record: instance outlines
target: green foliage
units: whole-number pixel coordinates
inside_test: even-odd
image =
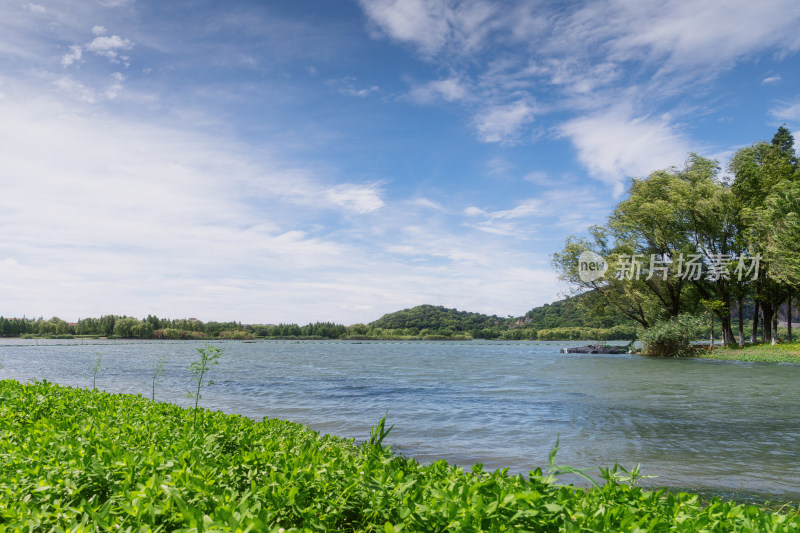
[[[645,356],[662,357],[687,357],[697,355],[700,349],[692,343],[703,329],[703,325],[699,318],[687,314],[683,314],[656,323],[651,327],[641,331],[638,339],[643,345],[640,353]]]
[[[702,358],[716,359],[734,361],[763,362],[778,363],[778,362],[800,364],[800,343],[782,343],[774,345],[764,344],[751,345],[741,348],[737,347],[716,347],[711,351],[703,354]]]
[[[685,167],[656,170],[647,177],[632,179],[627,197],[619,203],[604,225],[590,228],[588,238],[570,237],[561,252],[554,254],[553,263],[562,280],[568,281],[576,293],[592,289],[606,304],[646,328],[666,317],[676,317],[683,313],[697,314],[702,311],[701,301],[721,303],[710,310],[712,320],[719,319],[723,344],[735,343],[730,311],[736,303],[755,302],[763,315],[765,325],[763,339],[768,342],[773,336],[769,322],[779,307],[800,290],[800,171],[794,148],[794,140],[788,129],[780,127],[770,143],[760,142],[737,151],[728,168],[734,179],[719,176],[718,162],[690,154]],[[608,267],[607,274],[599,279],[589,279],[579,271],[578,257],[587,250],[601,256]],[[689,275],[683,267],[692,256],[703,273]],[[759,257],[759,271],[743,273],[742,267],[752,266]]]
[[[386,437],[393,428],[393,425],[386,429],[385,427],[387,414],[379,420],[377,427],[372,427],[369,441],[367,443],[368,446],[380,451],[384,451],[383,442]]]
[[[233,331],[227,330],[219,331],[218,338],[222,339],[231,340],[252,340],[254,337],[251,332],[240,330]]]
[[[772,278],[780,281],[796,289],[800,289],[800,178],[796,181],[783,181],[776,184],[760,209],[747,211],[747,215],[751,222],[753,236],[759,240],[766,258],[770,263],[770,274]]]
[[[188,397],[195,399],[194,411],[195,423],[200,399],[202,398],[201,393],[201,389],[205,375],[217,364],[219,358],[223,352],[223,350],[214,346],[206,344],[203,348],[196,348],[201,357],[190,364],[189,369],[193,375],[193,378],[196,384],[196,388],[192,391],[188,391]],[[213,385],[214,381],[209,381],[208,386]]]
[[[627,198],[618,204],[604,226],[590,228],[591,239],[568,238],[563,250],[553,255],[553,264],[562,280],[568,281],[576,292],[592,289],[608,306],[646,328],[664,316],[675,316],[694,310],[699,293],[716,289],[703,279],[689,281],[679,276],[672,275],[664,276],[663,264],[675,264],[681,256],[699,254],[708,259],[716,253],[731,253],[730,249],[718,245],[731,231],[733,216],[733,196],[719,180],[717,162],[691,154],[684,167],[655,171],[645,178],[631,180]],[[584,251],[591,251],[605,259],[609,267],[604,277],[594,280],[581,279],[578,259]],[[631,269],[630,258],[635,255],[642,260],[636,269]]]
[[[450,309],[440,306],[424,305],[388,314],[369,324],[358,323],[348,326],[327,322],[316,322],[300,326],[296,324],[260,325],[244,325],[234,322],[203,322],[195,319],[185,320],[169,320],[150,315],[141,320],[127,316],[105,315],[99,319],[89,318],[80,320],[67,330],[81,336],[113,336],[123,338],[152,338],[162,340],[205,340],[213,338],[232,340],[250,340],[256,337],[282,339],[386,339],[409,340],[468,340],[473,339],[536,340],[538,330],[567,327],[609,329],[632,324],[631,320],[603,303],[602,299],[591,292],[535,308],[520,318],[504,318]],[[0,316],[0,336],[19,336],[27,333],[39,337],[39,332],[54,329],[49,325],[60,319],[29,321],[22,319],[5,319]],[[584,338],[612,339],[617,338],[601,334]],[[69,326],[65,321],[59,331]]]
[[[634,322],[608,304],[597,291],[591,290],[584,293],[531,309],[515,325],[522,327],[537,329],[545,329],[573,327],[582,328],[593,328],[597,329],[634,324]]]
[[[506,327],[509,320],[498,317],[446,308],[442,306],[421,305],[415,307],[387,314],[369,324],[373,333],[378,329],[392,331],[396,336],[407,335],[435,336],[441,338],[448,338],[457,335],[469,334],[476,338],[497,338]]]
[[[696,495],[645,491],[622,480],[635,477],[615,469],[604,471],[605,484],[589,489],[558,485],[553,457],[548,475],[537,469],[526,476],[484,471],[479,464],[470,471],[438,461],[426,466],[368,445],[320,434],[295,423],[271,419],[256,422],[245,417],[201,410],[195,428],[192,410],[129,395],[119,395],[57,386],[46,382],[23,385],[14,381],[1,381],[0,392],[0,529],[15,531],[287,531],[613,531],[800,531],[800,517],[719,500],[701,501]]]

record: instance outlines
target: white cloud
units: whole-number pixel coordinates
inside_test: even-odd
[[[92,104],[96,102],[97,98],[95,92],[90,88],[75,80],[69,76],[63,76],[53,81],[54,85],[61,91],[68,94],[73,98],[75,98],[83,102]]]
[[[87,45],[86,46],[86,50],[94,52],[99,55],[107,57],[115,61],[118,55],[118,51],[123,50],[129,50],[133,48],[134,43],[117,35],[113,35],[109,37],[105,36],[98,36]]]
[[[360,89],[348,88],[341,91],[343,94],[351,96],[362,97],[362,98],[367,96],[374,92],[378,92],[379,87],[375,85],[365,88]]]
[[[471,218],[464,224],[480,231],[497,235],[511,236],[522,239],[528,239],[537,236],[540,228],[562,228],[571,233],[585,232],[589,226],[603,222],[610,208],[608,194],[583,186],[549,190],[535,197],[524,199],[509,209],[489,211],[473,206],[466,208],[462,213]]]
[[[412,206],[413,205],[440,212],[444,212],[447,210],[439,203],[424,197],[420,197],[415,199],[410,202]]]
[[[385,32],[393,38],[402,41],[410,42],[418,46],[423,52],[431,54],[437,52],[447,41],[449,29],[446,17],[446,6],[441,2],[434,0],[361,0],[361,4],[369,17]]]
[[[785,102],[770,110],[770,115],[780,121],[788,121],[794,123],[800,123],[800,100],[793,102]]]
[[[32,12],[42,14],[47,12],[46,7],[42,5],[38,4],[30,3],[30,2],[25,5],[26,9],[30,10]]]
[[[501,5],[475,1],[435,0],[360,0],[368,19],[384,34],[399,42],[409,43],[449,72],[448,78],[416,83],[408,95],[417,103],[459,102],[469,110],[479,139],[484,142],[513,144],[522,140],[525,129],[534,119],[553,111],[591,114],[568,121],[565,131],[593,175],[612,183],[621,183],[622,176],[643,171],[644,167],[674,160],[673,154],[686,152],[689,143],[676,124],[651,116],[663,113],[676,95],[685,95],[713,81],[720,72],[771,50],[777,57],[800,50],[800,4],[794,0],[775,0],[762,5],[748,0],[731,0],[722,7],[712,0],[642,0],[586,0],[567,9],[560,3],[511,2]],[[601,138],[590,133],[592,123],[603,121],[603,116],[615,124],[613,135],[635,130],[644,137],[630,139],[636,146],[648,146],[644,156],[622,154]],[[616,108],[621,96],[633,103],[626,116],[597,110]],[[779,74],[763,80],[766,85],[780,81]],[[648,166],[645,157],[657,156]]]
[[[524,175],[523,180],[530,182],[543,187],[552,187],[564,183],[565,179],[557,180],[552,177],[545,171],[535,170]]]
[[[106,88],[105,94],[106,98],[110,99],[115,99],[123,89],[122,83],[125,79],[124,75],[118,72],[116,72],[111,75],[111,81],[110,85]]]
[[[325,185],[306,172],[275,172],[264,160],[257,164],[228,141],[117,116],[111,117],[15,87],[0,104],[0,157],[4,162],[3,193],[0,197],[0,223],[5,236],[0,243],[0,315],[57,315],[67,319],[111,313],[170,316],[196,316],[204,320],[239,320],[249,322],[332,320],[347,323],[371,320],[396,309],[429,302],[484,312],[523,313],[535,304],[553,299],[555,291],[546,258],[510,249],[495,239],[480,240],[469,234],[450,232],[436,222],[418,218],[415,226],[397,226],[383,218],[375,223],[385,225],[373,238],[353,226],[319,228],[315,209],[298,209],[286,204],[286,193],[298,180],[306,190],[295,200],[338,207],[347,213],[367,214],[386,207],[380,183]],[[437,203],[419,198],[413,206],[440,217]],[[409,202],[402,202],[392,207],[406,216],[400,218],[407,225]],[[513,208],[498,216],[511,220],[522,212]]]
[[[120,7],[135,3],[137,0],[96,0],[98,4],[102,6],[111,8],[116,7]]]
[[[527,217],[541,213],[544,209],[544,205],[540,199],[534,198],[523,200],[519,205],[511,209],[497,211],[490,214],[490,217],[494,219],[514,219]]]
[[[677,132],[667,119],[644,116],[634,116],[629,105],[621,105],[592,115],[569,120],[561,128],[562,134],[570,138],[577,150],[579,160],[586,166],[593,177],[614,186],[616,194],[621,194],[626,180],[630,177],[644,176],[655,170],[679,164],[685,160],[690,150],[688,141]]]
[[[783,78],[779,75],[775,75],[764,78],[762,81],[762,84],[769,85],[771,85],[779,83],[782,79]]]
[[[526,238],[531,228],[530,228],[525,232],[521,231],[520,226],[514,223],[500,220],[496,220],[487,220],[469,224],[467,226],[482,232],[502,236],[516,236],[522,238]]]
[[[121,61],[127,63],[129,59],[127,56],[120,56],[119,51],[132,49],[134,44],[131,40],[124,39],[117,35],[109,36],[111,37],[103,36],[107,30],[102,26],[94,26],[92,31],[96,37],[90,42],[84,46],[78,45],[70,45],[68,53],[62,56],[61,61],[62,66],[67,67],[77,62],[82,61],[84,50],[93,52],[101,56],[107,57],[113,62],[118,63]]]
[[[524,127],[534,120],[534,108],[526,102],[521,100],[510,104],[492,106],[479,114],[474,119],[479,138],[483,142],[492,143],[515,142],[519,137]]]
[[[325,184],[315,177],[314,173],[302,168],[278,171],[256,181],[262,183],[259,187],[252,190],[251,194],[259,198],[278,198],[282,202],[307,208],[313,211],[326,210],[335,210],[348,215],[368,214],[380,210],[385,204],[383,197],[382,182]]]
[[[357,214],[365,214],[375,212],[385,205],[381,197],[381,192],[379,184],[370,184],[362,185],[345,183],[336,186],[325,191],[325,197],[327,201],[336,206],[342,207],[347,211]]]
[[[359,0],[368,17],[386,34],[396,40],[413,44],[424,54],[431,55],[438,53],[447,45],[457,53],[468,53],[478,49],[494,26],[493,20],[499,9],[497,5],[482,0],[470,0],[458,2],[447,0]]]
[[[42,97],[21,99],[17,96],[0,101],[0,155],[4,162],[4,183],[0,203],[0,226],[15,234],[0,242],[0,259],[11,273],[0,281],[4,299],[2,306],[13,313],[94,314],[109,312],[146,313],[147,306],[174,313],[176,308],[218,319],[236,312],[236,299],[241,297],[242,308],[254,313],[257,297],[244,295],[221,281],[224,276],[257,281],[275,276],[303,280],[302,271],[330,268],[340,272],[356,254],[346,244],[326,241],[286,225],[292,221],[276,216],[281,210],[262,205],[269,200],[255,199],[248,184],[266,180],[277,189],[284,176],[262,167],[261,171],[221,140],[129,120],[97,117]],[[382,206],[378,184],[358,185],[344,184],[326,189],[317,182],[315,190],[323,190],[323,201],[354,213],[369,213]],[[271,287],[288,303],[290,289]],[[260,301],[271,301],[267,289],[258,292]],[[260,315],[238,316],[251,321]]]
[[[332,87],[336,87],[338,92],[343,95],[363,98],[375,92],[379,91],[379,87],[377,85],[373,85],[366,87],[356,87],[357,78],[349,76],[341,79],[334,79],[326,80],[326,84]]]
[[[588,2],[567,17],[557,20],[553,35],[559,36],[551,44],[552,48],[595,54],[604,53],[610,61],[621,62],[634,60],[658,63],[662,73],[673,73],[683,69],[704,66],[714,69],[729,67],[733,60],[773,47],[793,51],[800,47],[796,28],[800,20],[800,9],[794,0],[777,0],[766,3],[755,4],[746,0],[731,0],[722,9],[718,2],[711,1],[678,0],[629,2],[621,0],[609,2],[597,0]]]
[[[117,98],[122,91],[124,87],[125,76],[118,72],[110,74],[105,88],[93,88],[86,85],[67,75],[51,79],[53,85],[61,92],[76,100],[90,104],[95,104],[103,99],[108,100],[113,100]]]
[[[412,88],[409,94],[412,100],[421,103],[430,103],[442,100],[446,102],[453,102],[470,100],[470,91],[460,79],[456,78],[449,78],[441,80],[435,80]]]
[[[548,210],[539,198],[530,198],[522,201],[516,206],[510,209],[488,212],[472,205],[464,210],[464,214],[472,218],[481,217],[482,221],[468,221],[467,226],[483,232],[499,235],[527,238],[536,230],[536,225],[530,222],[524,223],[517,222],[518,219],[528,219],[539,215]]]
[[[487,170],[487,174],[490,176],[505,176],[509,174],[513,168],[513,165],[505,158],[501,156],[495,156],[488,160],[486,164]]]
[[[62,66],[66,67],[71,65],[77,61],[80,61],[82,57],[82,48],[78,45],[72,45],[69,47],[70,51],[62,57],[61,62]]]

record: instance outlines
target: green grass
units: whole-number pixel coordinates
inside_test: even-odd
[[[508,475],[506,471],[486,472],[477,465],[470,472],[440,461],[424,467],[412,459],[397,457],[381,445],[387,431],[381,423],[367,443],[360,444],[334,436],[323,436],[299,424],[273,419],[258,422],[239,416],[200,409],[195,427],[192,422],[193,410],[151,401],[143,397],[64,387],[44,382],[24,385],[14,381],[0,381],[0,531],[31,531],[513,531],[800,531],[800,516],[714,499],[704,500],[687,493],[648,492],[624,482],[619,470],[605,471],[606,484],[589,489],[558,485],[554,477],[537,470],[526,477]]]
[[[741,349],[737,346],[731,347],[715,347],[712,351],[704,350],[700,356],[703,358],[738,361],[763,362],[800,363],[800,343],[797,342],[793,343],[783,343],[775,345],[764,344],[747,345]]]

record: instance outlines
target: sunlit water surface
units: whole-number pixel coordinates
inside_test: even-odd
[[[547,456],[560,436],[557,463],[581,467],[611,466],[616,462],[630,468],[641,462],[643,473],[659,476],[644,484],[744,495],[753,494],[800,500],[800,365],[726,362],[702,360],[653,360],[634,356],[561,354],[559,348],[577,343],[535,342],[304,342],[282,341],[214,342],[225,351],[210,376],[217,384],[203,390],[202,406],[256,418],[271,417],[294,420],[320,431],[363,440],[385,412],[394,428],[387,439],[395,452],[429,462],[440,458],[466,467],[482,462],[487,470],[508,467],[511,473],[547,466]],[[0,342],[1,377],[22,381],[46,379],[63,385],[91,386],[92,367],[99,353],[103,359],[96,386],[107,391],[151,395],[153,367],[162,355],[167,357],[166,375],[156,387],[156,399],[189,406],[186,391],[191,387],[190,362],[197,359],[199,343],[180,341],[32,341],[6,338]]]

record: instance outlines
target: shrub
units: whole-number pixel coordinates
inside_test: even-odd
[[[654,325],[640,332],[638,339],[642,344],[641,355],[657,357],[689,357],[697,354],[699,348],[692,344],[697,329],[702,326],[699,318],[686,314],[658,322]]]
[[[219,331],[219,339],[236,340],[251,340],[255,337],[249,332],[241,330],[234,330],[236,331],[229,330]]]

